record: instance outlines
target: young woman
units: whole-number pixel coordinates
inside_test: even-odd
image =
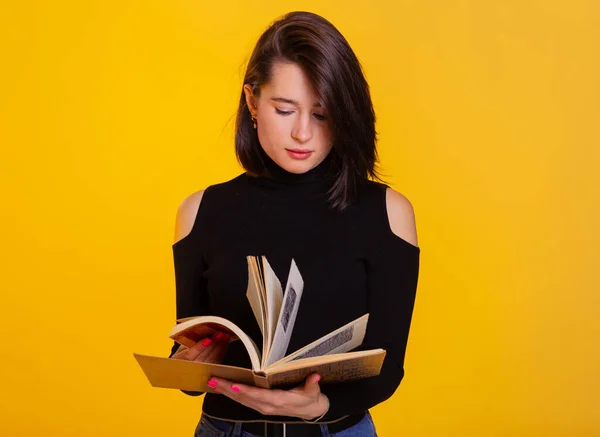
[[[375,116],[368,87],[359,62],[345,38],[329,21],[313,13],[292,12],[272,24],[259,39],[248,64],[238,110],[235,142],[237,157],[246,171],[233,179],[191,194],[178,208],[174,249],[177,318],[211,314],[225,317],[240,326],[258,344],[262,343],[261,333],[246,296],[247,278],[247,255],[265,255],[282,284],[286,284],[288,271],[293,257],[305,281],[303,296],[288,351],[295,350],[369,312],[368,329],[361,349],[384,348],[387,352],[380,376],[339,384],[319,384],[319,375],[313,373],[304,384],[290,390],[267,390],[213,377],[209,383],[218,393],[207,393],[195,436],[376,436],[375,428],[367,410],[392,396],[404,375],[403,365],[417,286],[420,255],[412,206],[406,197],[376,180],[376,143]],[[174,345],[170,358],[211,362],[250,367],[249,355],[239,341],[227,345],[227,335],[220,333],[189,348]]]

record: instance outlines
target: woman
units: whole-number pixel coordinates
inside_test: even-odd
[[[218,393],[207,393],[195,436],[376,436],[368,409],[392,396],[400,383],[418,279],[420,249],[417,240],[413,209],[406,197],[375,180],[376,146],[375,116],[368,87],[359,62],[346,40],[330,22],[313,13],[293,12],[273,23],[258,40],[247,68],[237,116],[235,144],[237,156],[246,172],[227,182],[215,184],[186,198],[179,207],[173,248],[177,299],[177,318],[211,314],[231,319],[259,345],[262,337],[246,297],[247,277],[246,255],[265,255],[283,285],[293,257],[304,278],[304,291],[288,353],[294,351],[368,312],[371,316],[362,349],[382,348],[388,351],[379,376],[340,384],[319,384],[319,375],[310,375],[304,384],[290,390],[266,390],[213,377],[209,383]],[[228,344],[228,336],[219,333],[188,348],[175,344],[170,357],[250,367],[249,355],[239,341]]]

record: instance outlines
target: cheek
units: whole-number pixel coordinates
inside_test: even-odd
[[[259,138],[267,143],[272,143],[276,142],[281,141],[284,135],[289,135],[289,126],[287,126],[286,122],[280,118],[276,118],[276,115],[272,115],[268,117],[264,117],[261,121],[261,125],[258,129],[259,133]]]
[[[330,145],[331,145],[333,137],[329,128],[327,127],[322,127],[318,132],[319,138],[321,143],[323,143],[326,147]]]

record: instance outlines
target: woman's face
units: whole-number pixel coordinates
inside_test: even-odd
[[[247,83],[244,87],[247,105],[256,120],[259,142],[269,157],[285,170],[291,173],[300,174],[306,172],[315,167],[323,161],[332,148],[331,134],[327,124],[325,109],[319,105],[319,100],[308,78],[300,67],[295,64],[278,62],[273,65],[272,81],[261,86],[259,99],[252,95],[252,86]]]

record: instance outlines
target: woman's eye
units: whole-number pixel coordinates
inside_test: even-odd
[[[276,113],[284,116],[289,115],[293,113],[293,111],[284,111],[277,108],[275,108]],[[326,118],[326,116],[321,114],[313,114],[315,118],[321,121],[325,120]]]

